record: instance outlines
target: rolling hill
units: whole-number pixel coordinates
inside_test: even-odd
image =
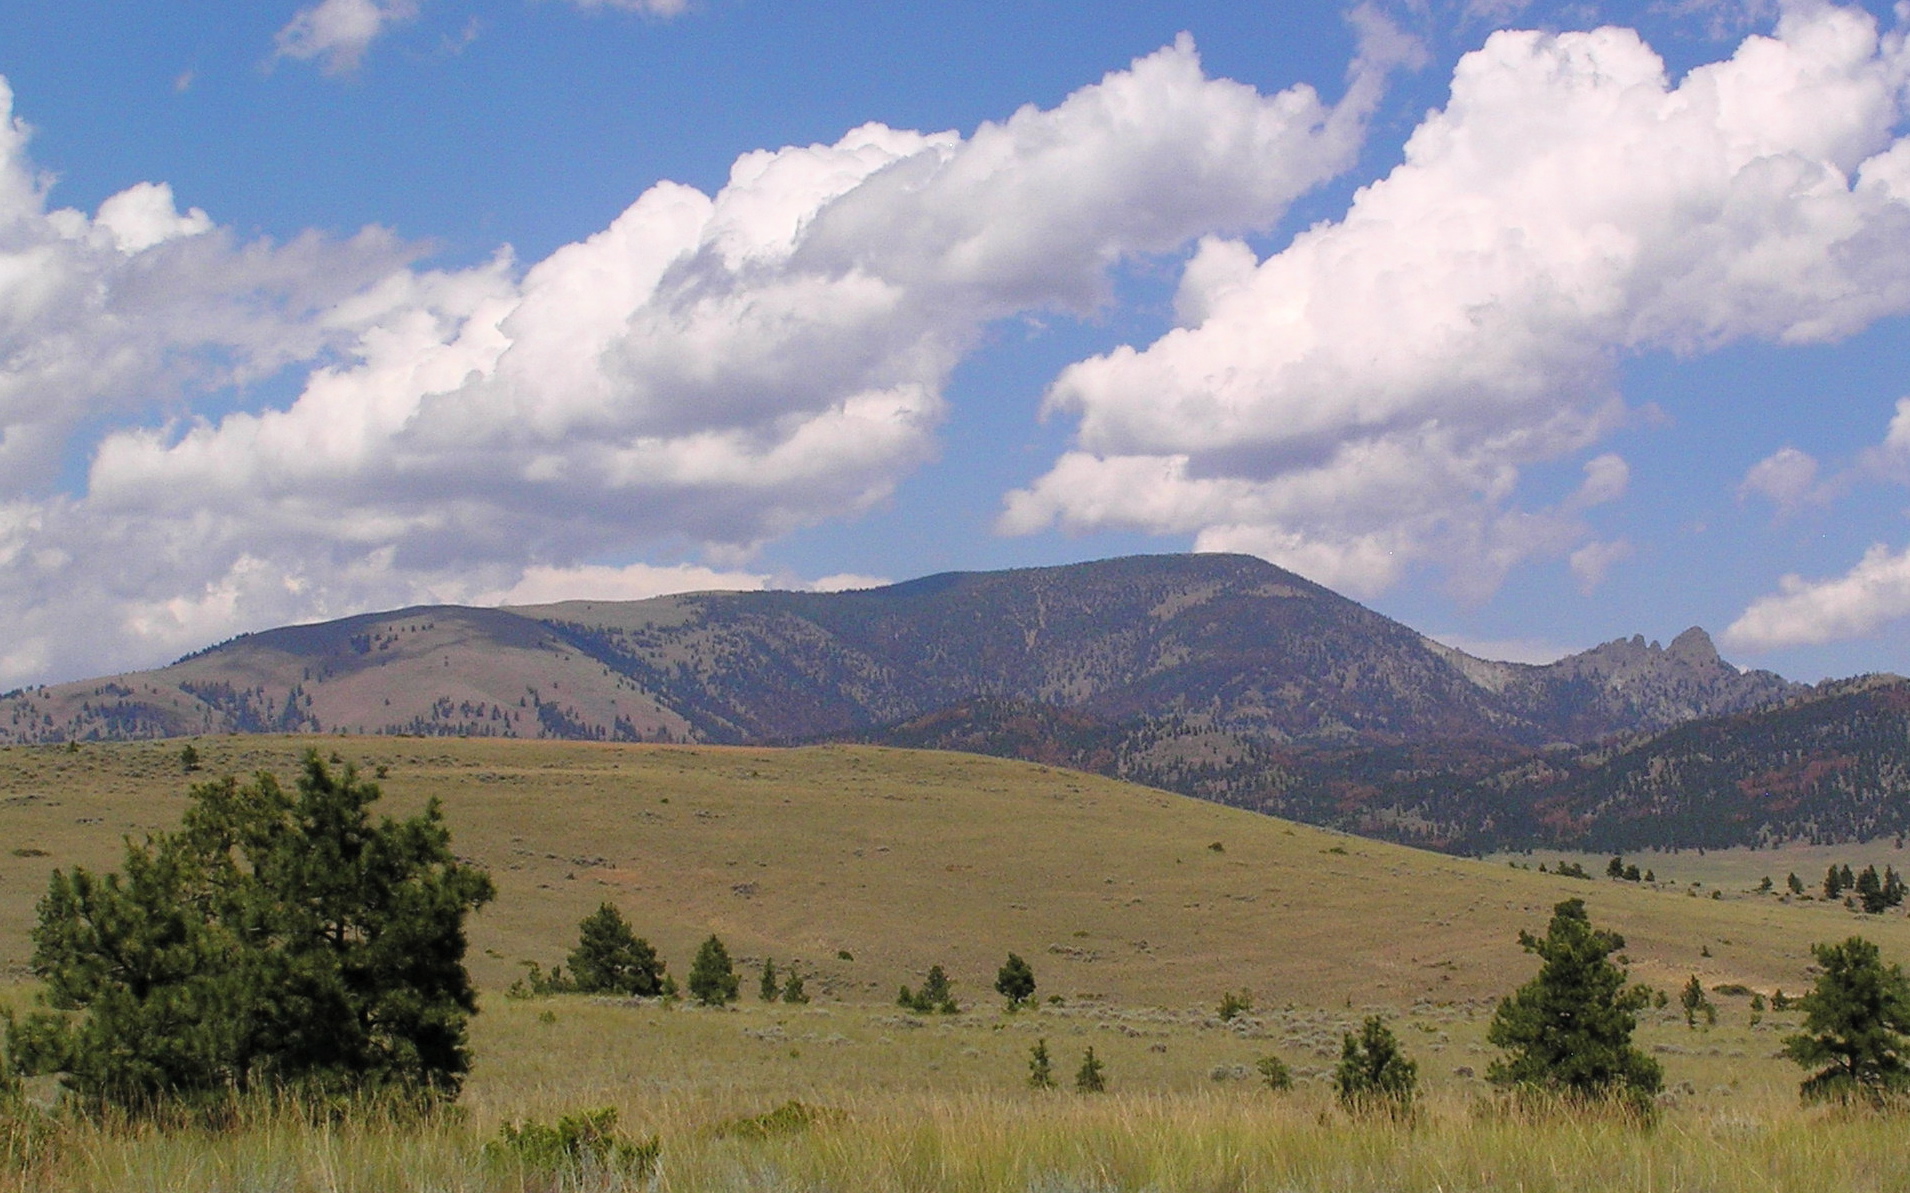
[[[1578,880],[1370,841],[1071,771],[965,754],[835,746],[794,749],[533,742],[253,736],[201,739],[203,775],[182,774],[176,749],[161,742],[0,749],[0,941],[0,962],[20,972],[34,905],[53,866],[118,867],[125,837],[176,825],[193,780],[269,769],[286,776],[313,744],[383,778],[392,812],[442,800],[457,852],[493,873],[500,896],[472,921],[473,973],[494,993],[520,974],[520,961],[561,962],[581,917],[614,900],[681,975],[699,940],[717,931],[740,957],[797,962],[827,1000],[881,1004],[932,964],[946,964],[964,999],[982,999],[1008,949],[1031,959],[1046,992],[1131,1005],[1210,1005],[1222,990],[1250,986],[1269,1002],[1317,1006],[1491,1002],[1532,965],[1515,940],[1519,929],[1541,929],[1554,902],[1576,896],[1625,935],[1638,977],[1670,989],[1695,972],[1707,983],[1802,990],[1811,943],[1863,931],[1896,956],[1910,951],[1910,921],[1736,889],[1690,899],[1672,859],[1659,859],[1660,886]]]

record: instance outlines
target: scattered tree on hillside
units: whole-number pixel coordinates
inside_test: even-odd
[[[1841,944],[1813,946],[1813,954],[1821,971],[1812,990],[1794,1003],[1804,1010],[1804,1032],[1785,1039],[1785,1054],[1802,1067],[1824,1066],[1801,1083],[1800,1094],[1807,1101],[1864,1101],[1877,1106],[1910,1092],[1910,1065],[1905,1064],[1910,1045],[1910,984],[1897,964],[1884,965],[1876,945],[1855,935]]]
[[[700,947],[693,961],[688,981],[689,994],[700,1004],[706,1006],[723,1006],[738,999],[740,980],[734,970],[730,954],[719,938],[713,934]]]
[[[995,988],[1007,1001],[1008,1009],[1013,1011],[1033,1002],[1036,990],[1036,980],[1031,966],[1017,954],[1011,952],[998,972]]]
[[[1100,1093],[1106,1091],[1106,1081],[1105,1066],[1096,1056],[1093,1047],[1089,1046],[1086,1051],[1081,1065],[1076,1074],[1075,1081],[1075,1091],[1082,1093]]]
[[[1614,855],[1610,860],[1607,867],[1607,876],[1614,879],[1623,879],[1625,871],[1625,865],[1622,856]]]
[[[1805,888],[1803,883],[1793,871],[1787,875],[1786,885],[1789,892],[1794,896],[1801,896],[1804,892]]]
[[[1662,1067],[1630,1043],[1637,1012],[1649,1003],[1646,987],[1627,984],[1628,971],[1611,957],[1625,946],[1620,934],[1591,926],[1582,900],[1572,899],[1557,904],[1545,938],[1521,931],[1520,945],[1543,962],[1537,975],[1500,1004],[1488,1030],[1488,1040],[1509,1053],[1492,1064],[1486,1077],[1496,1084],[1547,1090],[1580,1099],[1622,1098],[1644,1105],[1662,1086]]]
[[[806,992],[802,976],[792,964],[790,968],[781,993],[781,1001],[787,1004],[808,1004],[810,999]]]
[[[1706,1015],[1707,1023],[1715,1023],[1715,1007],[1710,1001],[1698,977],[1694,973],[1688,979],[1680,994],[1680,1005],[1684,1011],[1688,1028],[1695,1029],[1698,1015],[1702,1013]]]
[[[937,1013],[946,1014],[958,1013],[960,1008],[953,998],[950,982],[943,968],[938,964],[931,967],[919,991],[911,991],[906,985],[901,987],[898,997],[898,1005],[921,1014]]]
[[[777,973],[771,958],[764,958],[759,985],[759,996],[762,1001],[773,1002],[777,1000],[781,990]]]
[[[1355,1114],[1384,1113],[1398,1119],[1410,1115],[1417,1088],[1417,1064],[1405,1057],[1398,1041],[1379,1015],[1365,1020],[1359,1033],[1344,1034],[1342,1053],[1333,1078],[1342,1107]]]
[[[1030,1050],[1029,1070],[1029,1085],[1036,1089],[1052,1089],[1056,1085],[1053,1077],[1051,1056],[1046,1046],[1045,1038],[1040,1038]]]
[[[379,791],[349,768],[336,775],[310,751],[291,792],[266,772],[243,786],[231,778],[194,787],[181,830],[127,845],[124,871],[98,876],[82,868],[53,874],[33,931],[33,970],[45,981],[44,1009],[7,1026],[8,1052],[27,1072],[58,1072],[83,1100],[143,1111],[168,1098],[195,1098],[260,1088],[297,1088],[332,1093],[394,1088],[434,1096],[454,1096],[469,1065],[465,1026],[477,1003],[464,963],[466,916],[494,896],[488,876],[454,858],[437,802],[406,821],[371,819]]]
[[[1232,991],[1224,992],[1217,1009],[1217,1016],[1224,1022],[1228,1022],[1252,1010],[1253,1002],[1251,991],[1244,989],[1237,993]]]
[[[201,768],[201,760],[199,752],[194,744],[188,743],[181,749],[179,757],[182,769],[186,773],[198,772]]]
[[[634,997],[656,997],[664,993],[665,968],[654,948],[645,939],[637,937],[616,906],[606,902],[579,923],[579,943],[567,957],[570,966],[569,987],[580,993],[613,994]]]

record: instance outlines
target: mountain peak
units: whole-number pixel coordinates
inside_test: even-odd
[[[1694,666],[1714,666],[1724,663],[1708,633],[1700,627],[1692,626],[1673,639],[1666,652],[1669,657]]]

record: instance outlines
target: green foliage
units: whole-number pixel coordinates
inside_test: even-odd
[[[556,1182],[560,1188],[594,1184],[606,1177],[641,1181],[652,1173],[660,1156],[660,1142],[656,1137],[640,1142],[631,1140],[616,1131],[617,1111],[612,1107],[562,1116],[555,1125],[533,1121],[503,1125],[499,1138],[485,1147],[493,1161],[512,1163]]]
[[[1868,914],[1878,914],[1903,902],[1905,895],[1905,884],[1892,867],[1887,867],[1881,879],[1873,864],[1856,876],[1853,889],[1861,909]]]
[[[1030,1072],[1028,1080],[1030,1087],[1037,1089],[1051,1089],[1055,1087],[1051,1057],[1044,1038],[1040,1038],[1030,1050],[1029,1068]]]
[[[700,947],[693,961],[688,981],[690,996],[703,1006],[722,1006],[735,1001],[739,998],[740,979],[734,971],[731,958],[726,948],[718,937],[712,934]]]
[[[1397,1040],[1380,1015],[1365,1019],[1359,1033],[1347,1033],[1343,1038],[1342,1054],[1333,1077],[1341,1105],[1351,1113],[1360,1114],[1384,1113],[1397,1119],[1410,1116],[1417,1089],[1417,1063],[1406,1058]]]
[[[188,743],[180,750],[179,759],[182,770],[187,773],[193,773],[201,770],[201,757],[195,745]]]
[[[1031,966],[1017,954],[1011,952],[998,972],[995,989],[1007,999],[1008,1009],[1012,1011],[1034,1002],[1036,990],[1036,980]]]
[[[652,946],[645,940],[636,936],[618,909],[607,902],[579,923],[579,943],[568,957],[572,987],[579,993],[613,994],[634,997],[657,997],[662,993],[665,967]]]
[[[1805,1101],[1867,1102],[1877,1106],[1910,1092],[1910,1065],[1906,1065],[1906,1033],[1910,1033],[1910,984],[1897,964],[1884,965],[1876,945],[1855,935],[1841,944],[1812,946],[1820,972],[1813,989],[1795,1003],[1804,1011],[1803,1033],[1785,1038],[1785,1054],[1802,1067],[1824,1066],[1801,1083],[1800,1092]]]
[[[1706,1015],[1708,1023],[1715,1023],[1715,1007],[1710,1001],[1699,978],[1695,975],[1690,975],[1679,996],[1680,1004],[1684,1012],[1688,1028],[1695,1029],[1698,1014]]]
[[[794,1099],[762,1114],[730,1119],[716,1125],[710,1133],[717,1139],[736,1139],[759,1140],[801,1134],[816,1125],[840,1122],[846,1117],[841,1111],[810,1105]]]
[[[810,1000],[805,988],[802,976],[792,965],[789,970],[781,992],[781,1002],[788,1004],[807,1004]]]
[[[1495,1084],[1543,1090],[1582,1100],[1621,1098],[1643,1103],[1663,1087],[1662,1067],[1630,1042],[1638,1011],[1648,1003],[1649,993],[1644,986],[1628,985],[1628,971],[1611,957],[1625,946],[1618,933],[1592,927],[1581,899],[1571,899],[1557,904],[1545,938],[1521,931],[1520,946],[1542,959],[1539,974],[1499,1004],[1486,1038],[1509,1054],[1491,1064],[1486,1077]]]
[[[1802,895],[1805,888],[1803,883],[1793,871],[1787,875],[1786,886],[1789,892],[1794,896]]]
[[[1256,1070],[1260,1073],[1263,1083],[1273,1092],[1285,1092],[1292,1088],[1293,1078],[1289,1067],[1278,1056],[1268,1055],[1256,1061]]]
[[[1608,877],[1615,879],[1623,879],[1625,872],[1625,865],[1622,856],[1614,855],[1608,863],[1606,872]]]
[[[1254,1009],[1251,991],[1243,989],[1237,993],[1230,991],[1224,993],[1217,1009],[1217,1015],[1224,1022],[1228,1022]]]
[[[919,991],[912,991],[906,986],[901,987],[898,996],[898,1005],[920,1014],[940,1013],[945,1014],[959,1014],[960,1006],[953,1000],[951,985],[943,968],[938,963],[929,970]]]
[[[1084,1055],[1083,1060],[1075,1076],[1075,1090],[1080,1093],[1100,1093],[1106,1091],[1106,1077],[1105,1066],[1096,1056],[1093,1047],[1089,1046]]]
[[[771,958],[764,958],[759,984],[759,998],[765,1002],[775,1002],[780,994],[780,986],[777,972]]]
[[[44,980],[43,1009],[8,1027],[9,1051],[27,1072],[62,1072],[67,1085],[85,1102],[145,1111],[164,1099],[222,1097],[233,1091],[295,1087],[331,1095],[385,1089],[454,1096],[469,1065],[465,1026],[477,1003],[464,963],[466,916],[494,895],[489,877],[453,857],[438,805],[403,822],[370,818],[379,791],[348,768],[337,776],[310,751],[293,792],[265,772],[244,786],[231,779],[195,786],[181,830],[127,846],[124,871],[98,876],[82,868],[52,874],[33,934],[33,970]]]

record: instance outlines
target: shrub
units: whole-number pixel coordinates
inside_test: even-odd
[[[1036,990],[1036,981],[1032,969],[1025,960],[1012,951],[998,973],[995,989],[1007,999],[1008,1010],[1013,1011],[1034,1001]]]
[[[1082,1093],[1098,1093],[1106,1091],[1106,1077],[1104,1064],[1096,1056],[1093,1047],[1089,1046],[1086,1051],[1081,1065],[1076,1074],[1075,1081],[1075,1091]]]
[[[1520,932],[1520,946],[1542,958],[1538,975],[1501,1002],[1488,1029],[1487,1040],[1509,1053],[1491,1065],[1486,1076],[1494,1083],[1591,1100],[1622,1098],[1644,1106],[1662,1086],[1662,1067],[1630,1043],[1637,1012],[1649,1002],[1645,987],[1627,984],[1628,972],[1611,958],[1625,943],[1617,933],[1592,927],[1581,900],[1571,899],[1557,904],[1545,938]]]
[[[1801,1066],[1825,1066],[1802,1082],[1799,1092],[1805,1101],[1864,1101],[1877,1105],[1903,1096],[1910,1087],[1910,1068],[1904,1059],[1910,1044],[1910,985],[1898,965],[1883,965],[1876,945],[1854,935],[1841,944],[1812,946],[1820,972],[1814,988],[1795,1003],[1804,1011],[1804,1032],[1785,1039],[1785,1055]]]
[[[729,953],[719,938],[713,933],[700,947],[692,964],[688,985],[691,996],[700,1004],[706,1006],[722,1006],[737,1000],[741,981],[734,971]]]
[[[640,1180],[650,1176],[660,1155],[660,1141],[654,1137],[644,1142],[633,1141],[616,1131],[617,1112],[609,1107],[561,1117],[555,1125],[532,1121],[505,1125],[486,1151],[496,1161],[513,1162],[566,1188],[607,1177]]]
[[[846,1117],[843,1112],[791,1100],[766,1113],[727,1120],[715,1126],[710,1133],[717,1139],[733,1138],[759,1140],[802,1133],[815,1125],[839,1122]]]
[[[379,790],[349,769],[336,776],[310,751],[293,792],[265,772],[243,787],[232,779],[196,786],[181,830],[127,846],[124,873],[54,872],[38,911],[32,968],[46,982],[42,1010],[7,1028],[9,1053],[28,1072],[59,1072],[82,1101],[144,1111],[169,1098],[220,1098],[251,1089],[297,1087],[330,1096],[387,1088],[454,1097],[469,1065],[465,1026],[477,1003],[464,963],[466,915],[493,897],[489,877],[453,857],[437,803],[405,822],[370,818]]]
[[[1333,1078],[1341,1105],[1353,1114],[1383,1113],[1397,1119],[1410,1116],[1417,1086],[1417,1064],[1406,1058],[1396,1038],[1379,1015],[1365,1020],[1359,1033],[1347,1033],[1343,1038],[1342,1054]]]
[[[1229,1022],[1243,1014],[1251,1011],[1253,1007],[1251,992],[1244,989],[1237,993],[1229,991],[1224,993],[1217,1009],[1217,1015],[1224,1022]]]
[[[571,988],[580,993],[614,994],[637,997],[656,997],[663,993],[664,967],[653,947],[644,939],[636,937],[619,910],[607,902],[579,923],[579,943],[569,956]]]

